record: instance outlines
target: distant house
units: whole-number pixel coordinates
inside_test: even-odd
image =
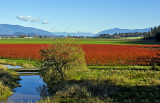
[[[23,38],[32,39],[32,37],[31,37],[25,37]]]

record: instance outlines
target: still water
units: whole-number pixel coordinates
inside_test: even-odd
[[[24,68],[20,66],[15,66],[9,65],[2,65],[9,68]]]
[[[43,81],[43,79],[37,74],[33,74],[35,75],[28,74],[28,76],[25,72],[25,75],[22,75],[20,76],[21,80],[19,82],[21,86],[22,87],[18,87],[14,89],[15,92],[8,98],[7,103],[27,103],[31,102],[29,103],[34,103],[39,100],[41,99],[40,94],[37,90],[39,87],[44,87],[42,86],[46,85]]]

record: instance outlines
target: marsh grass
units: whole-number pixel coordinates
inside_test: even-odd
[[[0,66],[0,101],[1,101],[5,99],[11,95],[12,93],[12,89],[14,89],[17,85],[18,87],[18,82],[17,82],[19,79],[19,77],[17,73],[16,72],[10,71],[5,67],[1,65]]]
[[[0,81],[0,101],[4,100],[5,99],[12,94],[12,93],[9,87],[3,85],[2,81]]]
[[[9,69],[8,68],[0,64],[0,69],[7,70],[5,69]]]
[[[136,65],[138,66],[134,65],[136,66],[88,66],[89,69],[93,69],[98,70],[96,69],[103,70],[149,70],[153,67],[151,66],[140,66]],[[160,68],[158,65],[157,68]]]
[[[40,67],[41,65],[40,61],[36,61],[26,60],[12,59],[0,59],[0,64],[6,64],[16,66],[14,65],[21,66],[27,68]]]
[[[135,70],[95,70],[92,69],[84,72],[82,71],[74,71],[77,73],[72,78],[65,81],[62,81],[56,84],[48,83],[49,91],[50,95],[52,95],[50,98],[44,99],[38,102],[41,103],[85,103],[136,103],[159,103],[160,101],[160,71],[153,71],[147,70],[143,71]]]

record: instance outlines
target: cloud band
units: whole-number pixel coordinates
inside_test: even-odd
[[[16,16],[16,18],[22,21],[24,21],[36,23],[47,24],[51,22],[49,20],[45,20],[41,21],[40,18],[35,18],[31,16]]]

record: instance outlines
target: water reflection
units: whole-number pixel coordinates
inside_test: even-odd
[[[36,89],[37,91],[37,93],[38,91],[42,99],[43,98],[47,98],[45,97],[49,96],[48,91],[48,89],[46,85],[42,85],[44,86],[40,86]]]
[[[22,68],[24,67],[18,66],[6,65],[2,65],[8,68]]]
[[[13,90],[17,92],[14,92],[12,96],[9,97],[7,103],[27,103],[29,102],[34,103],[42,98],[41,97],[40,89],[36,89],[41,87],[45,87],[47,88],[46,84],[44,83],[42,78],[38,75],[37,74],[35,75],[21,75],[20,77],[21,79],[22,80],[18,82],[20,83],[21,87],[18,87]],[[46,89],[45,92],[47,92],[46,90],[48,89]]]

